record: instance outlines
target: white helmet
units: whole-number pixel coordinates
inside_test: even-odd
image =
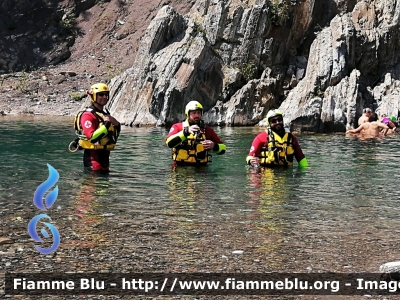
[[[274,110],[270,110],[267,114],[267,115],[266,119],[268,124],[269,124],[269,120],[274,117],[277,116],[282,116],[283,119],[283,115],[282,111],[281,111],[277,109],[272,109]]]
[[[191,101],[186,105],[185,112],[186,116],[189,117],[189,112],[192,111],[200,110],[202,113],[203,109],[203,106],[197,101]]]

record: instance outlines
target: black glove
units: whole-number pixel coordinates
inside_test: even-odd
[[[189,128],[190,127],[184,127],[183,132],[184,136],[187,137],[190,135]]]

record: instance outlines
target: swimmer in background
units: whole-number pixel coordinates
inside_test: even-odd
[[[382,118],[381,122],[385,124],[389,127],[387,134],[391,134],[395,133],[397,127],[396,117],[393,116],[387,117],[386,113],[381,116]]]
[[[373,115],[373,111],[369,108],[364,108],[363,110],[363,114],[358,120],[358,124],[359,126],[364,123],[369,122],[369,118]]]
[[[386,124],[377,121],[377,116],[375,113],[371,113],[369,119],[369,121],[361,124],[357,129],[348,130],[345,134],[356,134],[360,133],[360,137],[365,138],[379,138],[381,135],[386,136],[389,129],[389,128]]]

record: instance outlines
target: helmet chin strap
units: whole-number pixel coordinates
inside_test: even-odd
[[[102,108],[101,109],[102,111],[105,105],[103,105],[97,102],[97,98],[96,101],[92,101],[92,103],[97,105]]]

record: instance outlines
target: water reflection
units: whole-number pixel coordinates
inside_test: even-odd
[[[78,240],[73,240],[73,246],[80,248],[91,248],[98,246],[106,241],[104,233],[96,228],[104,222],[105,218],[103,213],[104,209],[104,205],[99,200],[99,198],[107,196],[107,191],[109,187],[109,174],[103,173],[84,172],[81,183],[74,202],[74,216],[78,219],[73,223],[72,230]]]
[[[288,178],[286,173],[288,170],[281,169],[261,168],[255,169],[250,167],[247,175],[249,183],[249,199],[247,202],[250,208],[253,210],[251,227],[270,235],[275,234],[279,235],[286,225],[285,220],[285,206],[290,196],[289,187],[287,183]],[[267,248],[271,250],[279,245],[275,243],[271,241]]]
[[[192,203],[195,201],[197,202],[202,201],[209,198],[212,195],[206,195],[214,190],[211,186],[214,183],[211,181],[204,182],[207,177],[208,166],[203,166],[197,167],[189,166],[181,167],[177,167],[172,167],[171,170],[170,176],[167,180],[167,184],[168,186],[170,199],[181,202],[184,201]]]
[[[221,128],[216,130],[228,147],[227,153],[203,168],[190,167],[171,169],[170,151],[164,144],[165,130],[157,128],[123,128],[119,146],[111,158],[112,171],[107,177],[95,176],[83,172],[81,155],[66,154],[65,147],[73,134],[71,126],[73,120],[51,121],[31,119],[15,121],[4,117],[2,127],[7,143],[0,145],[0,152],[8,154],[2,163],[0,195],[2,218],[5,224],[4,232],[16,232],[12,219],[25,216],[21,208],[31,204],[33,192],[40,181],[48,175],[44,167],[48,162],[60,172],[58,203],[63,207],[50,215],[58,220],[60,234],[71,236],[74,240],[62,239],[60,250],[66,245],[77,249],[100,246],[102,251],[116,249],[112,256],[122,267],[128,258],[137,261],[138,271],[144,265],[151,271],[188,271],[190,266],[200,271],[213,272],[217,271],[264,272],[264,266],[269,266],[268,271],[278,271],[285,267],[295,271],[317,270],[362,271],[375,271],[378,264],[398,258],[398,235],[400,204],[398,200],[398,168],[400,157],[400,136],[394,135],[380,141],[364,141],[346,138],[342,135],[301,135],[299,139],[310,166],[304,173],[295,168],[274,170],[266,169],[254,172],[245,168],[245,157],[254,135],[259,132],[259,128]],[[82,258],[68,257],[71,268],[79,271]],[[233,250],[244,250],[244,256],[232,255]],[[26,234],[26,225],[20,222],[19,232]],[[26,220],[36,213],[26,208]],[[76,236],[68,233],[67,226],[71,227]],[[162,261],[164,265],[150,264],[157,260]],[[8,245],[2,245],[1,251],[8,251]],[[107,262],[105,258],[99,258],[99,264]],[[72,215],[73,221],[62,222]],[[21,235],[14,238],[22,242]],[[114,214],[109,219],[105,213]]]
[[[164,207],[164,215],[166,215],[173,229],[168,233],[168,238],[176,255],[184,256],[196,253],[205,248],[211,249],[209,245],[217,236],[220,213],[218,210],[213,211],[214,204],[213,195],[215,195],[215,186],[210,179],[211,175],[209,166],[203,166],[197,167],[191,166],[179,167],[172,168],[166,178],[166,183],[167,191],[165,199],[167,203]],[[173,271],[190,270],[188,269],[181,269],[177,264]],[[195,265],[195,259],[192,257],[193,265]]]

